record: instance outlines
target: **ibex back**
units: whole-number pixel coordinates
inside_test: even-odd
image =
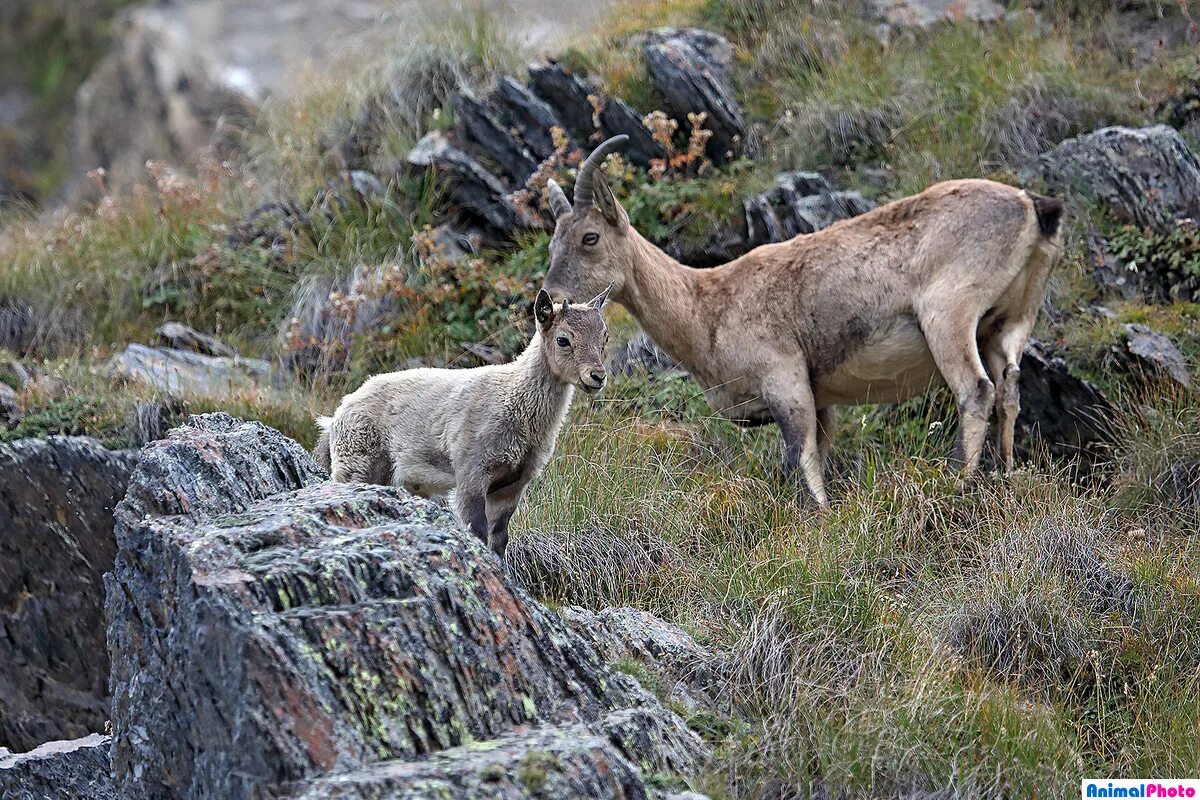
[[[692,269],[679,264],[636,232],[597,167],[625,138],[616,136],[598,147],[580,169],[572,203],[553,181],[548,188],[556,223],[545,287],[553,296],[585,295],[612,284],[612,297],[631,312],[650,336],[697,378],[714,410],[741,424],[778,423],[785,443],[784,466],[789,475],[800,469],[817,503],[827,504],[823,475],[838,405],[895,402],[926,392],[944,380],[956,397],[962,427],[955,457],[968,472],[977,467],[993,407],[997,411],[1000,458],[1011,469],[1021,353],[1037,318],[1049,275],[1061,252],[1061,202],[989,180],[951,180],[815,233],[760,247],[720,268]]]

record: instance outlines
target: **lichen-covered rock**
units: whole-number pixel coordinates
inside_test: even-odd
[[[625,753],[605,735],[582,725],[533,729],[447,750],[421,760],[388,762],[311,782],[280,795],[301,800],[523,800],[530,798],[606,798],[633,800],[664,797],[663,792],[646,784],[638,766],[640,753]]]
[[[91,734],[75,740],[46,742],[28,753],[12,754],[0,747],[0,797],[4,800],[114,800],[118,798],[117,787],[111,776],[109,765],[110,737],[97,734]]]
[[[1200,161],[1177,131],[1163,124],[1144,128],[1108,127],[1063,142],[1040,158],[1047,183],[1058,190],[1071,190],[1104,203],[1122,220],[1151,228],[1161,233],[1170,232],[1181,218],[1200,219]]]
[[[683,29],[648,39],[643,48],[643,55],[651,78],[662,93],[668,106],[666,110],[682,122],[686,122],[689,113],[703,113],[707,115],[705,127],[714,132],[707,145],[707,155],[719,165],[743,154],[746,142],[746,125],[725,64],[717,55],[729,47],[727,41],[722,45],[714,44],[722,39],[718,34],[696,29]]]
[[[0,746],[23,752],[51,740],[76,738],[102,729],[108,717],[108,664],[103,613],[103,575],[111,566],[116,549],[113,534],[113,515],[136,462],[136,453],[107,451],[94,440],[81,437],[51,437],[0,444]]]
[[[630,678],[613,671],[565,623],[508,581],[502,564],[443,508],[390,487],[321,483],[321,473],[297,444],[262,426],[212,414],[196,418],[147,449],[118,514],[118,558],[108,582],[109,647],[113,662],[114,770],[127,798],[215,798],[300,795],[321,778],[348,786],[346,797],[394,796],[371,784],[381,770],[418,774],[414,782],[381,785],[396,796],[420,796],[427,786],[452,786],[480,767],[470,756],[480,742],[552,726],[581,726],[635,763],[679,771],[695,769],[704,748],[683,723]],[[594,797],[639,796],[614,790]]]
[[[1184,390],[1191,388],[1191,378],[1187,360],[1170,338],[1141,324],[1126,324],[1121,342],[1112,348],[1117,359],[1145,379],[1154,380],[1168,379]]]
[[[713,710],[725,708],[728,700],[724,691],[729,683],[729,664],[726,658],[700,645],[687,633],[678,627],[647,612],[632,608],[607,608],[597,612],[573,605],[564,609],[561,615],[575,631],[592,645],[605,660],[612,662],[633,660],[644,665],[662,679],[661,686],[671,700],[689,708]]]

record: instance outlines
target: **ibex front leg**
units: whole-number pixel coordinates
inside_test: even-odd
[[[780,429],[784,443],[784,472],[789,479],[793,479],[801,471],[813,497],[822,508],[828,505],[824,484],[821,453],[818,438],[818,417],[807,369],[772,376],[764,386],[764,399]]]

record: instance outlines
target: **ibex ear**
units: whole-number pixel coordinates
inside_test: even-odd
[[[607,302],[610,293],[614,285],[611,284],[587,304],[595,310],[601,310]]]
[[[540,325],[546,326],[553,320],[554,314],[554,304],[549,294],[544,289],[540,289],[535,299],[534,308],[535,318]]]
[[[628,219],[612,191],[603,174],[597,171],[593,179],[593,194],[595,205],[601,212],[605,220],[614,227],[621,227]]]

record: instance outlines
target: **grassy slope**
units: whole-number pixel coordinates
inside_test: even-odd
[[[1195,399],[1129,385],[1104,358],[1119,328],[1079,309],[1101,298],[1125,321],[1146,320],[1175,337],[1194,362],[1200,351],[1195,306],[1143,306],[1100,297],[1089,279],[1083,227],[1106,224],[1102,211],[1076,224],[1050,296],[1062,319],[1043,323],[1039,336],[1070,343],[1073,362],[1147,415],[1131,416],[1103,481],[1080,486],[1043,459],[1027,465],[1009,482],[986,476],[965,484],[941,465],[954,434],[944,398],[843,412],[832,511],[821,515],[797,502],[775,473],[779,446],[773,430],[743,432],[714,418],[686,380],[618,379],[597,401],[578,405],[555,459],[514,522],[533,541],[555,540],[572,556],[576,579],[543,587],[548,601],[594,605],[630,603],[659,612],[734,655],[731,719],[694,718],[721,754],[697,786],[717,797],[777,796],[784,786],[806,793],[817,783],[877,797],[952,787],[965,796],[1055,796],[1071,792],[1080,774],[1188,774],[1200,763],[1200,581],[1195,512],[1182,510],[1168,471],[1200,459],[1200,410]],[[356,164],[381,172],[430,125],[445,124],[437,75],[478,79],[521,62],[522,55],[477,16],[351,86],[329,83],[298,105],[271,109],[250,148],[254,158],[233,174],[212,167],[195,181],[161,172],[140,195],[65,218],[30,222],[1,233],[0,297],[27,302],[44,321],[36,347],[46,375],[23,398],[30,416],[15,435],[90,430],[118,443],[142,390],[112,386],[98,364],[123,342],[141,339],[162,319],[182,318],[265,356],[276,355],[296,283],[349,276],[361,264],[392,264],[382,291],[395,304],[386,324],[353,339],[344,367],[280,395],[185,401],[178,411],[226,407],[311,441],[308,416],[368,373],[412,355],[456,358],[458,341],[487,339],[513,350],[524,335],[521,308],[544,263],[544,235],[455,268],[412,240],[435,216],[437,194],[421,179],[398,179],[384,198],[342,207],[329,221],[301,226],[274,248],[230,245],[229,234],[260,201],[286,195],[309,211],[320,210],[319,190],[346,159],[329,151],[366,104],[378,113],[356,127]],[[626,5],[604,31],[579,42],[573,57],[642,109],[658,103],[627,35],[657,24],[700,24],[724,31],[737,44],[736,75],[766,157],[694,180],[619,171],[620,193],[640,229],[700,238],[781,167],[833,165],[844,181],[887,199],[946,176],[984,175],[1015,182],[1049,143],[1103,123],[1147,121],[1153,100],[1197,67],[1194,57],[1166,52],[1147,63],[1131,61],[1102,12],[1085,25],[1047,11],[1041,25],[946,28],[881,44],[870,28],[821,4],[681,0]],[[403,98],[396,106],[370,103],[385,82]]]

